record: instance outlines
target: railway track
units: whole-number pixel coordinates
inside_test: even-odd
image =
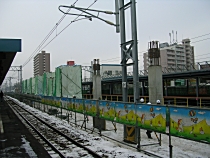
[[[35,138],[39,140],[40,144],[42,144],[47,151],[51,157],[59,157],[63,158],[70,157],[88,157],[88,158],[92,157],[96,158],[101,157],[105,157],[107,156],[100,155],[96,152],[87,147],[90,145],[88,139],[84,138],[86,137],[81,137],[81,135],[77,135],[74,133],[69,132],[68,130],[56,127],[54,123],[48,123],[47,120],[43,120],[38,117],[34,114],[18,105],[19,104],[7,97],[6,96],[5,100],[8,104],[29,129],[34,136]]]
[[[56,129],[60,131],[61,133],[66,135],[77,142],[85,146],[86,147],[87,147],[92,144],[91,143],[90,141],[90,145],[88,140],[90,140],[88,137],[87,139],[83,138],[84,134],[82,137],[82,139],[79,134],[69,131],[62,127],[57,127],[56,125]],[[115,156],[120,154],[113,152],[112,152],[96,147],[91,146],[93,147],[91,148],[98,151],[94,152],[98,155],[96,156],[91,156],[94,157],[104,157],[106,158],[112,156],[110,157],[115,157]],[[49,134],[53,132],[49,130],[44,126],[53,126],[51,127],[55,128],[55,123],[48,123],[51,122],[49,115],[46,116],[48,117],[42,118],[46,121],[44,122],[49,122],[39,128],[43,128],[44,133],[47,133],[47,136],[50,137],[50,135],[52,135],[54,136],[55,134]],[[125,148],[136,149],[136,147],[131,145],[117,140],[104,135],[101,135],[102,139],[103,137],[109,141],[117,143],[120,146],[124,146]],[[162,158],[162,157],[148,151],[143,150],[139,151],[139,152],[144,154],[150,157],[158,158]],[[54,155],[56,154],[54,150],[50,149],[52,147],[47,147],[46,143],[42,145],[45,147],[46,145],[46,150],[51,154],[55,157]],[[92,139],[96,140],[96,143],[100,143],[100,137],[96,137]],[[91,133],[93,132],[97,134],[99,133],[97,131],[93,131],[93,129],[86,128],[87,131],[88,129]],[[10,105],[10,101],[13,104],[17,104],[13,101],[14,99],[7,98]],[[38,110],[29,110],[32,111],[36,116],[36,111]],[[136,158],[136,156],[127,156],[130,158]],[[38,125],[35,125],[40,123],[36,122],[34,127],[38,127]],[[73,127],[74,125],[75,124],[71,122],[71,126]],[[72,156],[73,157],[83,157],[79,155],[77,156]],[[61,150],[63,145],[65,142],[63,144],[61,141]],[[68,153],[71,151],[64,151],[64,153]],[[21,108],[24,112],[25,108],[23,110],[22,107],[18,107]],[[39,118],[38,117],[34,118],[39,120]],[[43,112],[42,116],[46,113],[44,112]],[[36,138],[42,140],[39,138],[37,138],[41,136],[39,136]],[[33,130],[31,131],[34,133],[35,133]],[[78,125],[75,126],[75,127],[76,128]],[[84,153],[84,157],[86,157],[85,155]],[[71,156],[67,156],[67,157],[71,157]],[[38,114],[39,116],[41,115],[39,114]],[[65,150],[65,149],[66,148],[62,149]],[[29,113],[31,113],[30,111]],[[89,157],[88,155],[87,157]],[[68,146],[68,143],[67,144]]]

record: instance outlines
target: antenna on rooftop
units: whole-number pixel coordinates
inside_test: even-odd
[[[169,33],[170,39],[170,46],[171,44],[171,33]]]
[[[174,43],[174,31],[172,29],[173,39],[173,45]]]
[[[176,43],[178,43],[177,36],[177,30],[176,33]]]

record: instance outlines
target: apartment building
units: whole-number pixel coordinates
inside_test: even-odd
[[[191,46],[190,44],[190,40],[189,39],[185,39],[181,41],[183,42],[182,43],[185,48],[184,47],[186,55],[186,60],[187,68],[190,69],[191,69],[192,64],[194,66],[195,65],[194,50],[194,46]]]
[[[42,53],[37,54],[34,58],[34,76],[41,75],[43,75],[43,73],[48,72],[50,72],[50,53],[46,53],[45,51],[40,52]]]
[[[181,44],[175,43],[174,43],[170,45],[166,42],[167,43],[161,43],[160,46],[160,65],[161,65],[163,70],[166,69],[170,72],[171,71],[180,71],[184,69],[188,69],[189,70],[193,68],[195,63],[194,60],[194,47],[190,45],[190,39],[183,39]],[[150,61],[148,57],[148,52],[143,54],[144,70],[148,70],[149,64],[150,66]]]

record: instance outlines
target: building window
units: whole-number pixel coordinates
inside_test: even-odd
[[[112,75],[112,71],[107,71],[107,75]]]

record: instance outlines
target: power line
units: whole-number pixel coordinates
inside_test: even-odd
[[[59,32],[59,34],[56,33],[56,36],[52,39],[43,47],[42,47],[44,44],[55,30],[56,30],[58,26],[62,21],[65,18],[66,14],[64,14],[61,18],[56,24],[53,28],[44,39],[32,54],[28,59],[23,65],[23,67],[33,58],[35,54],[37,54],[40,50],[40,48],[43,49],[48,45],[59,35],[68,27],[79,18],[79,16],[83,14],[82,12],[81,14],[76,17],[72,22],[71,20],[71,23],[66,26],[63,30]],[[194,37],[190,39],[194,39],[205,36],[210,34],[210,33],[209,33],[195,37]],[[208,39],[199,40],[199,41],[192,42],[190,43],[194,43],[202,41],[209,39],[210,39],[210,38],[206,38]],[[95,0],[87,9],[93,5],[97,0]],[[75,5],[78,1],[79,0],[77,0],[71,5]],[[70,7],[67,11],[67,14],[71,9]],[[138,52],[140,53],[144,53],[148,51],[141,51],[143,52]],[[107,60],[102,60],[104,61],[111,60],[109,59],[105,59]],[[119,58],[118,56],[117,58]],[[113,59],[112,57],[111,59]]]
[[[104,59],[106,60],[101,60],[101,62],[109,61],[113,59],[117,59],[122,57],[114,57],[116,58]]]
[[[210,33],[209,33],[195,37],[194,37],[190,39],[194,39],[208,35],[210,35]]]
[[[67,28],[80,17],[80,15],[84,14],[83,13],[82,11],[81,14],[80,14],[72,21],[65,27],[64,26],[64,30],[63,28],[57,35],[56,33],[56,36],[51,39],[48,43],[41,48],[41,50],[45,48],[47,46],[58,36]],[[92,3],[92,4],[87,7],[86,9],[88,9],[98,1],[96,0]],[[29,62],[28,60],[27,64]],[[78,1],[79,0],[77,0],[77,1]],[[31,60],[31,59],[30,58],[30,60]],[[24,64],[24,66],[25,66],[25,65]]]
[[[80,14],[72,21],[65,27],[63,28],[65,29],[63,29],[53,38],[44,46],[41,48],[43,49],[47,46],[59,35],[67,28],[74,22],[79,18],[79,16],[83,14],[83,12]],[[96,0],[87,8],[85,9],[89,9],[94,3],[96,3],[97,0]]]
[[[210,35],[210,33],[209,33],[195,37],[189,39],[194,39],[205,36]],[[207,39],[198,40],[200,41],[191,42],[191,43],[195,43],[203,41],[210,39],[210,38],[205,38]],[[102,60],[103,61],[108,61],[116,58],[120,58],[121,57],[117,57],[113,58]],[[137,53],[139,54],[140,53],[140,54],[148,52],[146,51],[142,51]],[[141,54],[141,56],[142,56],[142,55]]]
[[[66,14],[63,14],[63,15],[53,28],[44,39],[40,44],[31,55],[26,61],[23,65],[23,67],[33,58],[36,53],[37,55],[37,51],[38,53],[41,47],[48,39],[57,28],[66,16]],[[78,1],[79,0],[77,0],[71,5],[75,5]],[[70,7],[67,11],[67,14],[71,9]]]
[[[210,38],[206,38],[206,39],[199,40],[194,42],[192,42],[190,43],[195,43],[207,40],[209,40]]]
[[[206,59],[206,57],[202,58],[195,59],[197,62],[197,60]]]
[[[194,57],[200,56],[209,55],[209,53],[205,53],[207,54],[197,55]]]
[[[117,59],[113,61],[115,61],[119,58],[120,59],[122,57],[116,57],[112,58],[103,60],[100,61],[103,62],[110,61],[111,60],[112,62],[113,59]],[[138,54],[146,53],[148,51],[140,51],[142,52],[138,52]],[[144,55],[140,55],[138,56],[142,56]]]

